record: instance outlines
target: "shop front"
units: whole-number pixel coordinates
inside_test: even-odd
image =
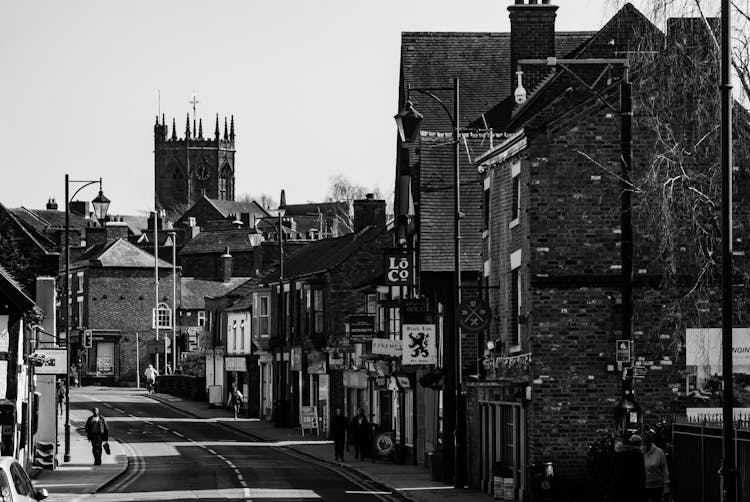
[[[82,385],[91,385],[114,386],[118,385],[120,378],[120,346],[121,332],[117,330],[103,330],[91,329],[71,331],[71,339],[73,350],[71,361],[71,371],[74,381],[76,380]]]
[[[245,398],[242,402],[241,413],[244,416],[249,416],[249,399],[250,385],[247,360],[247,355],[224,355],[224,368],[226,375],[225,381],[227,382],[226,400],[228,400],[229,392],[235,384]]]
[[[490,357],[485,360],[486,381],[468,383],[470,406],[475,410],[470,421],[470,451],[475,451],[479,454],[469,459],[469,467],[472,485],[476,486],[484,492],[506,500],[524,500],[524,494],[528,492],[527,454],[528,450],[526,429],[528,402],[531,396],[528,375],[531,359],[529,354],[513,357]]]

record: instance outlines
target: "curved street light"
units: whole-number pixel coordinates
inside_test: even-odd
[[[102,189],[102,178],[95,180],[70,180],[67,173],[65,179],[65,264],[63,309],[65,313],[64,317],[66,348],[66,382],[64,440],[64,462],[69,462],[71,458],[70,451],[70,378],[71,374],[70,333],[69,279],[70,269],[70,203],[81,190],[93,184],[99,183],[99,194],[92,201],[94,215],[100,223],[105,220],[110,203],[109,199],[104,196]],[[83,184],[69,197],[70,183]]]

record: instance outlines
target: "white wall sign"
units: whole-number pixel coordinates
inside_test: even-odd
[[[381,338],[372,338],[372,354],[377,354],[395,356],[400,356],[402,353],[402,343],[400,340],[396,340]]]
[[[224,361],[226,371],[247,372],[246,358],[243,356],[225,356]]]
[[[44,355],[44,364],[40,366],[35,366],[34,371],[35,373],[40,375],[45,374],[57,374],[66,375],[66,349],[37,349],[34,355]]]
[[[423,364],[437,364],[436,331],[435,325],[429,324],[404,324],[402,327],[403,340],[402,338],[402,364],[408,365]]]

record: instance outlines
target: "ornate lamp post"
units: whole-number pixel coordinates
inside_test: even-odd
[[[396,121],[401,141],[405,143],[411,142],[418,134],[423,117],[413,106],[409,98],[409,92],[414,91],[428,96],[438,103],[448,115],[452,126],[452,135],[454,178],[453,182],[454,208],[453,220],[454,224],[453,339],[448,343],[444,343],[444,358],[446,371],[444,401],[444,409],[454,412],[444,414],[443,432],[454,434],[454,443],[444,440],[444,445],[447,463],[453,461],[454,473],[454,488],[465,488],[466,449],[464,440],[465,432],[465,424],[461,391],[461,345],[460,328],[458,324],[458,306],[461,302],[461,286],[460,242],[461,226],[459,140],[460,131],[459,118],[459,78],[454,78],[452,87],[423,89],[407,87],[406,103],[403,109],[393,117]],[[441,91],[453,91],[453,109],[452,113],[441,99],[434,93]]]
[[[284,355],[286,348],[285,317],[284,286],[284,262],[283,239],[283,219],[286,209],[285,192],[281,189],[280,202],[277,210],[278,218],[279,267],[279,288],[278,311],[278,333],[280,344],[277,378],[279,395],[277,401],[277,408],[275,417],[276,426],[281,427],[286,425],[287,416],[286,409],[286,369],[284,363]]]
[[[105,220],[111,200],[105,197],[102,190],[102,179],[94,180],[69,180],[69,174],[65,174],[65,267],[63,308],[65,313],[64,319],[66,346],[66,385],[64,437],[64,462],[70,462],[70,408],[69,404],[71,355],[70,334],[69,280],[70,268],[70,244],[69,240],[70,226],[70,204],[75,196],[84,188],[95,183],[99,183],[99,194],[92,201],[94,215],[100,223]],[[69,197],[70,183],[83,184]]]

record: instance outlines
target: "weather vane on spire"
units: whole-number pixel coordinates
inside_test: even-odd
[[[192,99],[188,103],[192,104],[193,110],[193,137],[196,137],[196,106],[199,102],[197,99],[197,95],[195,91],[193,91],[192,95]]]
[[[194,118],[195,120],[196,110],[196,105],[201,102],[197,100],[197,95],[194,90],[192,94],[192,99],[188,102],[191,104],[192,104],[194,114]]]

